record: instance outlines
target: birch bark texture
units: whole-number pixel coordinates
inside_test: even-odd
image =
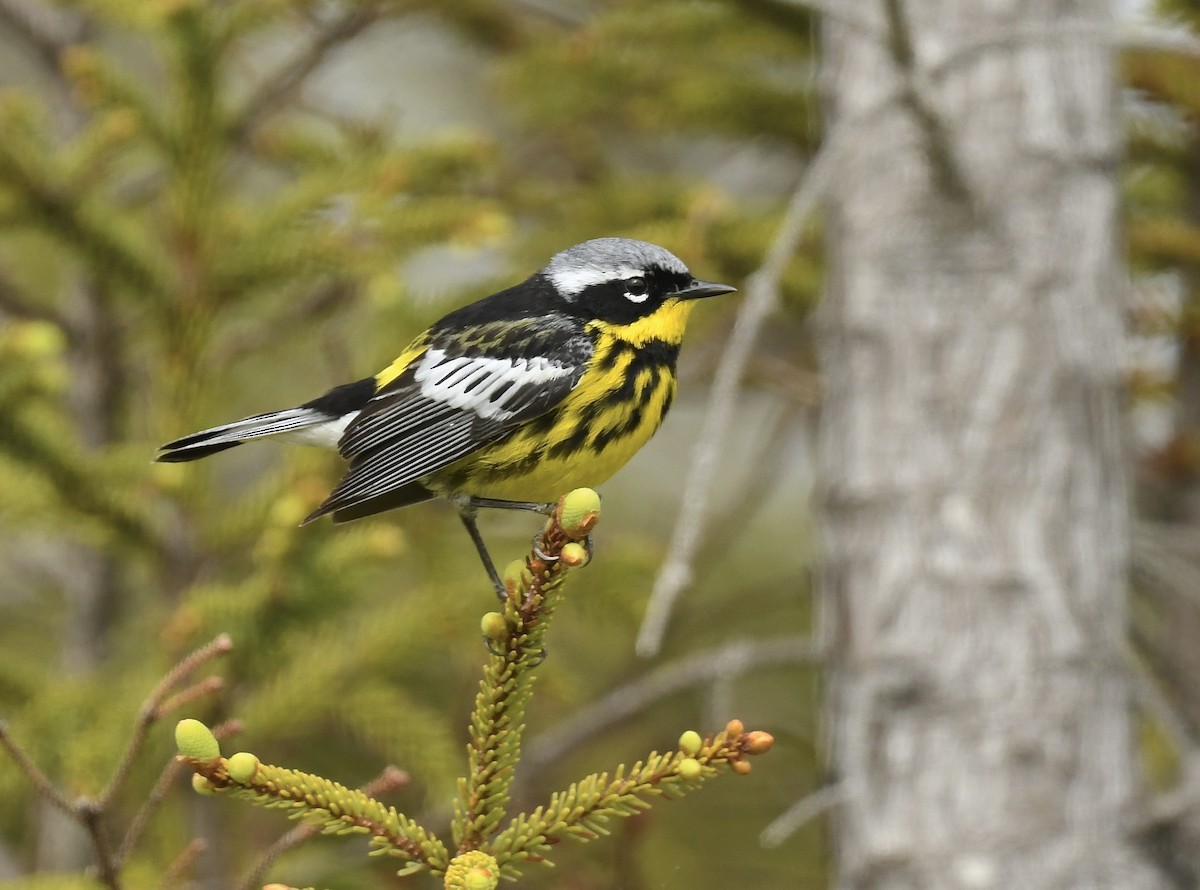
[[[840,888],[851,890],[1158,888],[1163,884],[1126,835],[1138,787],[1129,683],[1123,661],[1129,516],[1120,427],[1123,271],[1120,259],[1116,173],[1120,155],[1110,6],[1099,0],[855,0],[826,17],[822,81],[831,136],[841,146],[828,201],[829,285],[818,317],[825,395],[820,437],[824,616],[835,656],[830,675],[831,756],[843,803],[834,818]]]

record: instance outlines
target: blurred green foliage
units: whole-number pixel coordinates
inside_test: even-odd
[[[297,525],[339,475],[335,455],[263,445],[187,466],[150,464],[156,444],[205,425],[299,402],[382,367],[424,325],[448,309],[525,275],[558,249],[589,237],[618,233],[666,244],[706,277],[736,281],[757,266],[794,175],[816,141],[812,20],[790,3],[752,0],[554,4],[148,0],[47,4],[2,0],[0,31],[9,58],[0,69],[0,559],[0,720],[66,795],[98,795],[115,766],[141,703],[160,676],[185,653],[226,631],[236,648],[216,664],[226,688],[189,704],[186,713],[214,722],[237,717],[246,727],[234,744],[353,785],[395,763],[413,777],[395,805],[416,815],[447,810],[465,763],[466,718],[483,653],[476,628],[492,597],[453,512],[434,504],[345,527]],[[793,886],[824,881],[821,831],[810,827],[779,850],[760,850],[756,833],[818,782],[815,675],[799,666],[770,669],[669,698],[599,734],[573,755],[518,778],[516,805],[533,806],[573,777],[672,743],[682,728],[716,729],[735,713],[776,733],[776,752],[753,775],[617,827],[616,843],[563,851],[557,871],[529,874],[528,887]],[[613,487],[612,519],[556,633],[531,714],[531,739],[648,668],[632,659],[632,641],[673,517],[669,501],[638,502],[637,491],[657,470],[643,461]],[[663,659],[726,641],[806,631],[805,527],[793,505],[784,518],[717,527],[724,568],[708,565]],[[357,92],[424,91],[451,102],[439,83],[339,83],[343,103],[308,88],[372,36],[409,29],[441,34],[482,72],[488,121],[425,131],[354,103]],[[196,797],[178,780],[122,872],[128,887],[157,886],[193,835],[211,844],[190,869],[201,886],[234,887],[287,826],[272,814]],[[13,887],[99,886],[81,874],[91,855],[80,831],[57,824],[13,762],[0,756],[0,864],[34,874]],[[785,277],[785,313],[752,374],[772,418],[797,413],[791,370],[806,362],[798,326],[819,285],[816,245],[808,243]],[[367,860],[353,842],[322,839],[292,853],[271,874],[331,888],[394,886],[389,866]],[[104,825],[115,844],[170,757],[169,726],[156,726]],[[685,388],[696,394],[734,304],[699,312],[685,359]],[[490,518],[485,529],[499,553],[518,549],[535,529],[518,518]],[[420,263],[437,267],[435,297],[408,282]],[[685,455],[659,452],[677,488]],[[493,258],[483,275],[457,275],[478,256]]]

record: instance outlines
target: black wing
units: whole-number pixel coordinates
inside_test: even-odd
[[[349,426],[339,444],[339,451],[350,463],[349,471],[310,519],[340,510],[347,519],[359,514],[349,508],[382,498],[480,449],[502,439],[518,427],[558,405],[579,382],[593,349],[592,338],[574,325],[545,319],[529,319],[506,325],[506,346],[518,341],[523,347],[518,355],[502,355],[477,343],[490,337],[435,336],[426,351],[412,361],[402,374],[380,391]]]

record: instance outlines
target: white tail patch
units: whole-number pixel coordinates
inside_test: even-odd
[[[182,438],[163,446],[166,451],[185,452],[191,448],[207,449],[214,445],[231,444],[267,436],[280,436],[292,441],[335,448],[346,427],[358,412],[335,418],[311,408],[293,408],[250,417],[204,430]]]

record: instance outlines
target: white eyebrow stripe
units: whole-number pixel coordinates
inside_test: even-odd
[[[562,294],[569,297],[576,296],[588,287],[617,279],[626,279],[645,276],[645,270],[627,265],[614,267],[582,266],[549,270],[548,275],[557,290]]]

